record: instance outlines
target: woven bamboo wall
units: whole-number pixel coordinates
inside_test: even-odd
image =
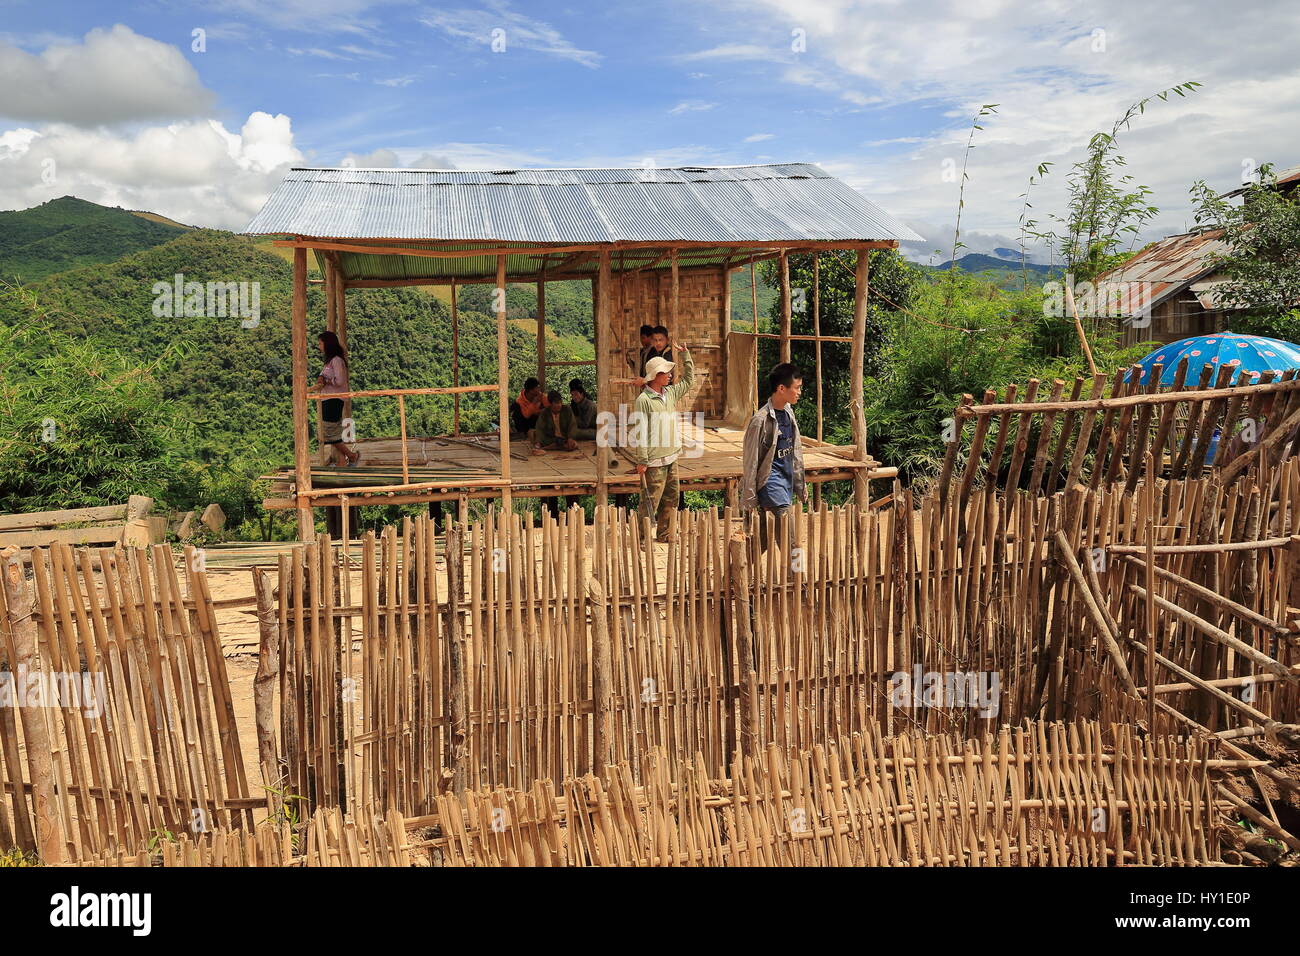
[[[677,318],[673,316],[671,271],[666,270],[624,275],[615,279],[615,298],[611,312],[615,332],[611,350],[613,378],[637,374],[637,369],[629,369],[628,359],[637,360],[640,344],[639,329],[642,324],[667,326],[672,340],[680,341],[691,349],[699,382],[692,408],[710,419],[723,417],[726,402],[724,349],[727,324],[723,315],[725,285],[724,272],[720,269],[679,270]],[[630,401],[635,397],[634,389],[626,386],[616,390],[615,401]]]

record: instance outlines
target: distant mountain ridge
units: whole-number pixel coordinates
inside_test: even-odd
[[[990,270],[1009,270],[1018,272],[1023,268],[1019,259],[1005,259],[979,253],[969,253],[955,260],[957,267],[967,272],[980,272]],[[1053,266],[1026,262],[1023,267],[1028,271],[1044,277],[1055,270]],[[952,265],[952,259],[927,268],[937,271],[949,269]],[[1002,253],[1010,250],[997,250]]]
[[[0,280],[30,283],[56,273],[88,265],[113,262],[131,254],[162,244],[193,229],[156,214],[104,206],[70,196],[65,196],[25,210],[0,212]]]

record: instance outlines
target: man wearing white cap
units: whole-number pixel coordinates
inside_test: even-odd
[[[683,372],[675,384],[667,384],[676,364],[661,357],[650,358],[646,366],[646,383],[635,402],[636,422],[636,445],[630,450],[638,473],[644,477],[641,507],[641,514],[646,517],[655,516],[658,540],[666,540],[679,495],[679,486],[676,462],[682,451],[678,415],[676,409],[677,403],[687,395],[693,383],[693,359],[685,346],[675,342],[673,348],[681,357]]]

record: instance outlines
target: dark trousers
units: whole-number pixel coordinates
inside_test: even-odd
[[[538,416],[536,415],[529,417],[524,415],[517,402],[513,402],[510,407],[510,419],[512,428],[518,435],[524,435],[530,430],[536,427]]]

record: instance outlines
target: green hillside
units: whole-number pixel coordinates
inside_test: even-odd
[[[168,241],[189,229],[162,217],[103,206],[68,196],[26,210],[0,212],[0,279],[30,283],[52,274],[81,266],[109,262]]]

